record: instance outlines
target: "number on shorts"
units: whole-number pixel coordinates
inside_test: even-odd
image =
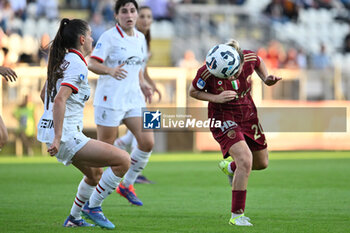
[[[261,134],[264,134],[260,124],[255,124],[251,126],[251,129],[255,130],[254,136],[254,140],[256,140],[260,138],[261,136],[259,132],[260,130]]]

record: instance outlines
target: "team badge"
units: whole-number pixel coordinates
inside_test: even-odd
[[[197,82],[197,86],[199,89],[203,89],[205,87],[206,83],[203,79],[199,78]]]
[[[61,69],[64,70],[66,70],[70,64],[71,63],[66,60],[64,60],[61,65]]]
[[[232,130],[228,131],[227,135],[230,139],[234,139],[236,137],[236,133],[235,130]]]

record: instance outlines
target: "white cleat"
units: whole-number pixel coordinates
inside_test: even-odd
[[[241,215],[234,218],[231,218],[229,222],[230,225],[245,226],[252,226],[254,225],[249,222],[251,218],[244,216],[244,214]]]

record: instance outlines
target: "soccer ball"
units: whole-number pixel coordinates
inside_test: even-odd
[[[240,58],[239,54],[236,49],[231,46],[224,44],[219,44],[210,49],[206,57],[206,66],[210,73],[215,76],[222,79],[228,79],[228,78],[233,76],[238,70],[240,66]]]

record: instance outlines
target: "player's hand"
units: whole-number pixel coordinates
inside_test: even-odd
[[[10,82],[16,81],[17,77],[16,73],[11,69],[6,67],[0,66],[0,73],[4,78],[7,81],[12,81]]]
[[[148,85],[144,83],[142,84],[140,84],[141,90],[143,93],[145,97],[145,101],[149,103],[152,103],[152,99],[153,93],[152,88]]]
[[[155,85],[153,88],[152,86],[152,91],[153,93],[157,93],[158,95],[158,102],[160,102],[162,97],[161,93],[157,87]]]
[[[275,84],[283,78],[272,75],[268,75],[270,76],[267,76],[264,82],[266,85],[271,86]]]
[[[111,68],[108,73],[111,76],[118,80],[121,80],[126,78],[127,77],[127,73],[128,73],[124,68],[123,70],[123,66],[126,64],[124,63],[114,68]]]
[[[51,156],[53,156],[58,153],[60,145],[60,140],[59,140],[55,138],[53,142],[50,147],[49,147],[47,151],[50,155]]]
[[[216,94],[215,103],[223,103],[228,102],[236,98],[237,94],[235,91],[227,90],[229,91],[224,91],[217,95]]]

